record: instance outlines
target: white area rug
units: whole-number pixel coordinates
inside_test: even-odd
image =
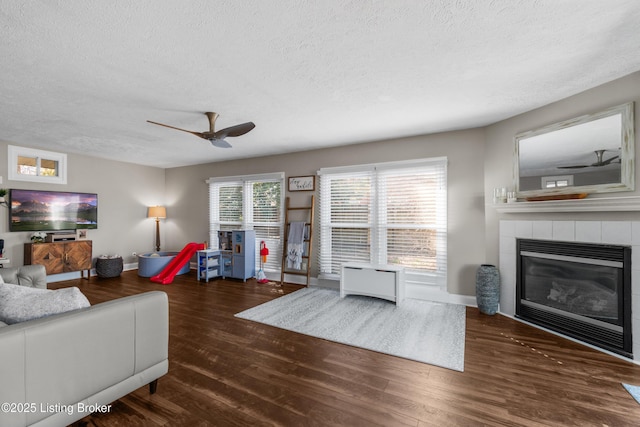
[[[465,319],[466,308],[462,305],[408,299],[400,307],[391,302],[363,296],[351,296],[341,299],[338,291],[320,288],[305,288],[237,314],[237,317],[308,335],[459,371],[464,371]]]

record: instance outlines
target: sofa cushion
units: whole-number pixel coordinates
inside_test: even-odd
[[[77,287],[65,288],[54,290],[40,289],[4,283],[0,284],[0,321],[8,324],[12,324],[91,306],[90,303]]]

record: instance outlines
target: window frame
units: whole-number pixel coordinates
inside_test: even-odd
[[[67,184],[67,154],[44,150],[17,146],[12,145],[8,145],[8,180],[31,182],[55,184],[59,184],[63,185]],[[19,157],[27,157],[36,159],[36,165],[37,175],[27,175],[18,173]],[[57,161],[57,170],[58,174],[56,176],[40,175],[40,159]]]
[[[284,202],[286,189],[284,172],[235,176],[219,177],[212,177],[205,181],[209,186],[209,232],[211,247],[216,249],[219,245],[218,234],[221,225],[227,225],[235,229],[257,229],[254,227],[279,227],[279,247],[267,244],[270,253],[266,265],[262,268],[266,271],[280,273],[281,265],[282,246],[284,237]],[[280,186],[280,222],[263,222],[255,221],[253,209],[253,196],[252,185],[258,182],[279,182]],[[242,194],[242,200],[241,217],[238,222],[234,221],[220,221],[219,212],[214,209],[219,204],[212,199],[221,186],[237,186],[241,188]],[[260,268],[260,241],[265,239],[256,234],[256,269]]]
[[[336,263],[332,258],[332,230],[338,226],[332,224],[331,213],[331,191],[328,187],[332,179],[346,178],[350,176],[371,176],[370,218],[371,242],[369,255],[371,264],[385,263],[386,257],[386,230],[396,228],[394,223],[387,221],[384,214],[385,205],[388,200],[384,192],[391,190],[381,188],[381,184],[391,172],[399,175],[411,170],[419,171],[422,167],[425,172],[436,171],[440,188],[434,189],[436,242],[436,268],[432,271],[405,267],[405,276],[407,283],[436,286],[446,290],[447,270],[446,242],[447,238],[447,157],[438,157],[413,160],[327,168],[323,168],[318,171],[320,178],[320,248],[318,252],[319,274],[320,279],[340,280],[339,271],[332,265]],[[351,228],[362,228],[363,224],[354,223]],[[339,227],[345,226],[340,222]],[[424,225],[424,229],[430,229]]]

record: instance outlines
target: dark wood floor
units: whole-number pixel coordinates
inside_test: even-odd
[[[160,379],[157,393],[151,396],[145,386],[114,403],[110,413],[91,415],[78,422],[76,426],[252,426],[268,425],[289,426],[560,426],[640,426],[640,406],[621,386],[621,382],[640,384],[640,366],[591,349],[502,316],[481,315],[476,308],[467,308],[467,327],[465,347],[465,369],[463,373],[313,338],[236,318],[233,314],[299,289],[294,285],[277,286],[226,280],[215,280],[206,284],[197,282],[193,272],[179,277],[170,285],[163,286],[138,277],[135,270],[113,279],[76,280],[54,284],[49,287],[79,286],[93,304],[150,290],[163,290],[169,294],[170,318],[169,373]]]

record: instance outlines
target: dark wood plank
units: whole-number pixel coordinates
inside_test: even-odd
[[[157,285],[129,270],[117,278],[68,281],[50,285],[51,288],[78,286],[93,304],[150,290],[167,291],[170,304],[170,372],[160,379],[155,395],[143,387],[115,402],[110,413],[93,414],[74,424],[78,426],[186,426],[233,425],[411,426],[476,425],[499,426],[617,426],[638,425],[640,407],[622,387],[621,382],[640,384],[640,366],[499,315],[487,317],[474,308],[467,308],[467,328],[465,346],[465,369],[463,373],[314,338],[235,318],[233,314],[299,289],[296,285],[259,284],[255,281],[214,280],[207,283],[198,282],[193,272],[176,278],[172,285]]]

